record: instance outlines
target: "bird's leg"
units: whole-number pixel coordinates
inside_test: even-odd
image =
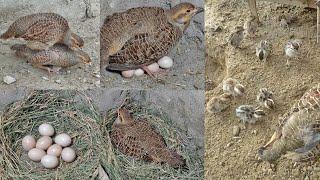
[[[153,78],[155,78],[155,75],[149,70],[147,66],[143,66],[142,68],[147,74]]]
[[[270,140],[263,146],[265,148],[269,146],[270,144],[274,144],[272,143],[277,140],[279,137],[278,133],[276,131],[272,136]]]
[[[148,68],[147,66],[143,66],[142,69],[149,75],[153,78],[157,78],[158,76],[162,76],[167,74],[167,71],[163,69],[160,68],[157,72],[151,72]]]
[[[256,0],[247,0],[248,2],[249,7],[251,14],[255,19],[256,17],[256,19],[259,23],[258,12],[257,14]]]

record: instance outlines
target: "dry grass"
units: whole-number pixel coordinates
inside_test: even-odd
[[[5,110],[0,119],[0,151],[3,157],[0,161],[0,165],[5,169],[2,178],[7,179],[92,179],[96,177],[97,173],[96,169],[100,163],[99,160],[104,158],[105,154],[99,123],[100,119],[99,115],[86,96],[80,94],[75,92],[63,91],[35,91],[23,100],[15,103],[11,105]],[[50,123],[55,129],[57,133],[65,132],[71,135],[73,142],[71,147],[75,149],[77,154],[77,159],[72,163],[66,163],[61,161],[59,167],[52,170],[46,169],[39,163],[35,163],[28,159],[27,154],[22,148],[21,141],[25,135],[31,134],[39,138],[38,127],[45,122]]]
[[[103,133],[106,138],[108,148],[106,168],[111,179],[203,179],[203,174],[204,170],[202,157],[198,153],[196,145],[190,140],[191,138],[186,135],[187,133],[176,126],[168,116],[151,108],[129,102],[124,106],[132,113],[135,118],[147,119],[151,124],[164,138],[168,147],[175,150],[186,159],[187,167],[183,169],[174,169],[167,165],[161,165],[153,163],[136,160],[131,157],[125,155],[113,148],[109,135],[113,123],[117,117],[116,109],[112,109],[106,114],[108,114],[104,119],[104,127]]]

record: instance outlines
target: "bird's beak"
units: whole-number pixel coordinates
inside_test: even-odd
[[[204,8],[198,7],[196,10],[196,14],[198,14],[204,12]]]

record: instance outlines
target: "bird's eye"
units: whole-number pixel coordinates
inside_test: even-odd
[[[185,12],[190,12],[192,10],[188,10]]]

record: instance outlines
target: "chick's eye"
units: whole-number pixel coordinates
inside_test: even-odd
[[[188,10],[185,12],[190,12],[192,10]]]

